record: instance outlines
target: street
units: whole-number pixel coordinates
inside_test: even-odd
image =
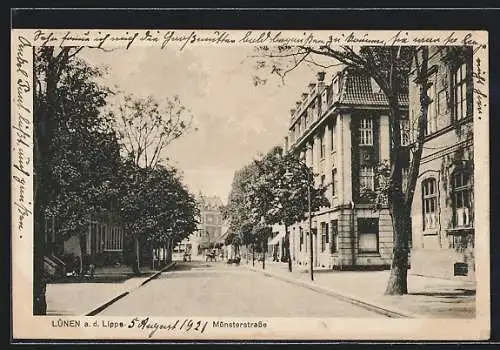
[[[194,261],[190,262],[178,262],[175,267],[144,286],[137,289],[124,298],[111,305],[99,314],[105,316],[133,316],[137,315],[160,316],[177,316],[190,315],[194,316],[265,317],[384,317],[384,316],[323,294],[249,270],[242,266],[230,265],[224,262],[214,262]]]

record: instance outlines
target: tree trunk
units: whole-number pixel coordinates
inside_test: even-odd
[[[264,242],[262,242],[262,268],[265,269],[265,249]]]
[[[288,227],[289,226],[285,224],[285,244],[286,242],[285,248],[285,252],[287,256],[287,259],[289,272],[292,272],[292,261],[290,245],[290,237]]]
[[[393,224],[394,236],[394,243],[390,277],[385,292],[386,295],[403,295],[408,293],[407,280],[409,248],[408,245],[408,237],[411,232],[410,213],[407,207],[399,207],[391,208],[391,212]]]
[[[252,266],[255,266],[255,247],[253,242],[252,245]]]
[[[33,290],[33,315],[46,315],[47,308],[46,299],[46,285],[47,281],[45,277],[44,266],[45,244],[45,235],[43,221],[43,215],[39,206],[35,206],[34,244],[34,259]]]
[[[140,243],[138,237],[134,237],[134,255],[133,270],[134,274],[139,275],[140,275],[141,271],[140,270]]]

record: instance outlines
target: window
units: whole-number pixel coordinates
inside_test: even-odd
[[[92,222],[90,225],[90,252],[87,253],[91,254],[97,252],[98,252],[98,246],[99,248],[98,241],[99,237],[98,236],[98,228],[99,230],[98,223],[96,222]]]
[[[407,119],[403,119],[401,120],[400,120],[401,146],[408,146],[410,143],[410,121]]]
[[[329,224],[327,223],[325,223],[325,243],[328,244],[329,244],[330,239],[329,234],[330,236],[329,228]]]
[[[325,222],[321,222],[321,252],[325,252],[326,248],[326,247],[328,232],[327,224]]]
[[[466,84],[467,80],[467,67],[466,63],[461,64],[453,74],[453,86],[454,104],[453,102],[455,120],[459,120],[465,117],[467,112],[467,88]]]
[[[409,173],[409,168],[403,168],[402,171],[402,188],[403,192],[406,191],[407,185],[408,185]]]
[[[118,251],[122,250],[123,246],[123,229],[118,227],[111,227],[110,229],[106,231],[105,250],[108,251]]]
[[[320,182],[320,186],[322,189],[325,185],[325,180],[326,178],[324,174],[322,176],[321,174]]]
[[[360,169],[360,190],[365,189],[374,190],[374,172],[373,167],[369,167],[363,166]]]
[[[333,101],[337,101],[338,96],[340,92],[340,87],[339,78],[340,77],[336,76],[333,81],[332,84],[332,90],[331,88],[332,93],[332,97]]]
[[[423,222],[424,230],[433,229],[437,227],[438,198],[437,191],[437,184],[436,179],[432,178],[426,180],[422,182],[423,204]]]
[[[335,148],[335,140],[334,125],[331,125],[330,130],[331,147],[332,152]]]
[[[376,81],[372,78],[370,78],[371,87],[372,91],[372,93],[382,93],[382,91],[380,87]]]
[[[472,192],[472,188],[471,179],[469,173],[464,171],[459,171],[454,173],[452,177],[453,199],[453,211],[454,221],[455,227],[461,227],[470,226],[472,222],[471,218],[472,210],[472,200],[471,196]]]
[[[337,182],[337,169],[334,168],[332,171],[332,196],[334,197],[336,196]]]
[[[317,114],[318,118],[320,118],[322,114],[322,98],[320,95],[317,99]]]
[[[359,237],[358,244],[358,248],[360,253],[378,253],[379,249],[379,227],[377,218],[364,218],[362,219],[358,219],[358,233]]]
[[[436,95],[435,84],[431,82],[431,86],[428,90],[428,95],[430,99],[429,106],[428,104],[427,122],[426,135],[429,135],[437,131],[438,128],[437,123],[437,118],[436,103],[433,102],[436,100]],[[429,81],[435,80],[435,78],[429,77]]]
[[[360,145],[373,145],[373,123],[371,118],[362,118],[360,122]]]
[[[336,220],[331,220],[330,225],[331,234],[332,238],[330,246],[330,251],[332,254],[336,252],[337,252],[338,246],[338,221]]]
[[[314,151],[314,145],[312,142],[310,145],[310,157],[311,155],[310,161],[310,165],[308,166],[313,167],[313,164],[315,164]]]
[[[325,157],[326,151],[325,147],[324,132],[322,132],[319,139],[320,145],[320,156],[322,160]]]

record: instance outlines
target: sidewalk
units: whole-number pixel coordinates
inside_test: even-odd
[[[172,267],[175,263],[171,263],[161,270],[153,270],[145,268],[141,271],[141,276],[134,276],[130,267],[125,266],[119,267],[109,267],[96,269],[94,279],[79,281],[66,278],[66,279],[47,284],[46,298],[47,302],[47,315],[86,315],[106,304],[112,300],[126,295],[132,290],[141,286],[156,277],[162,272]]]
[[[307,270],[294,268],[294,272],[289,272],[287,263],[266,262],[265,270],[262,270],[262,262],[256,262],[255,266],[242,264],[255,271],[263,273],[314,289],[325,293],[344,297],[354,303],[373,305],[377,309],[384,309],[391,310],[409,317],[440,318],[475,318],[475,283],[467,280],[452,280],[412,275],[408,274],[408,295],[398,296],[388,296],[384,295],[390,271],[335,271],[329,270],[315,271],[314,282],[310,282],[310,276]]]

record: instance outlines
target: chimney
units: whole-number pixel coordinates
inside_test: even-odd
[[[317,78],[318,82],[323,82],[325,77],[325,74],[327,74],[323,71],[321,71],[317,73]]]

